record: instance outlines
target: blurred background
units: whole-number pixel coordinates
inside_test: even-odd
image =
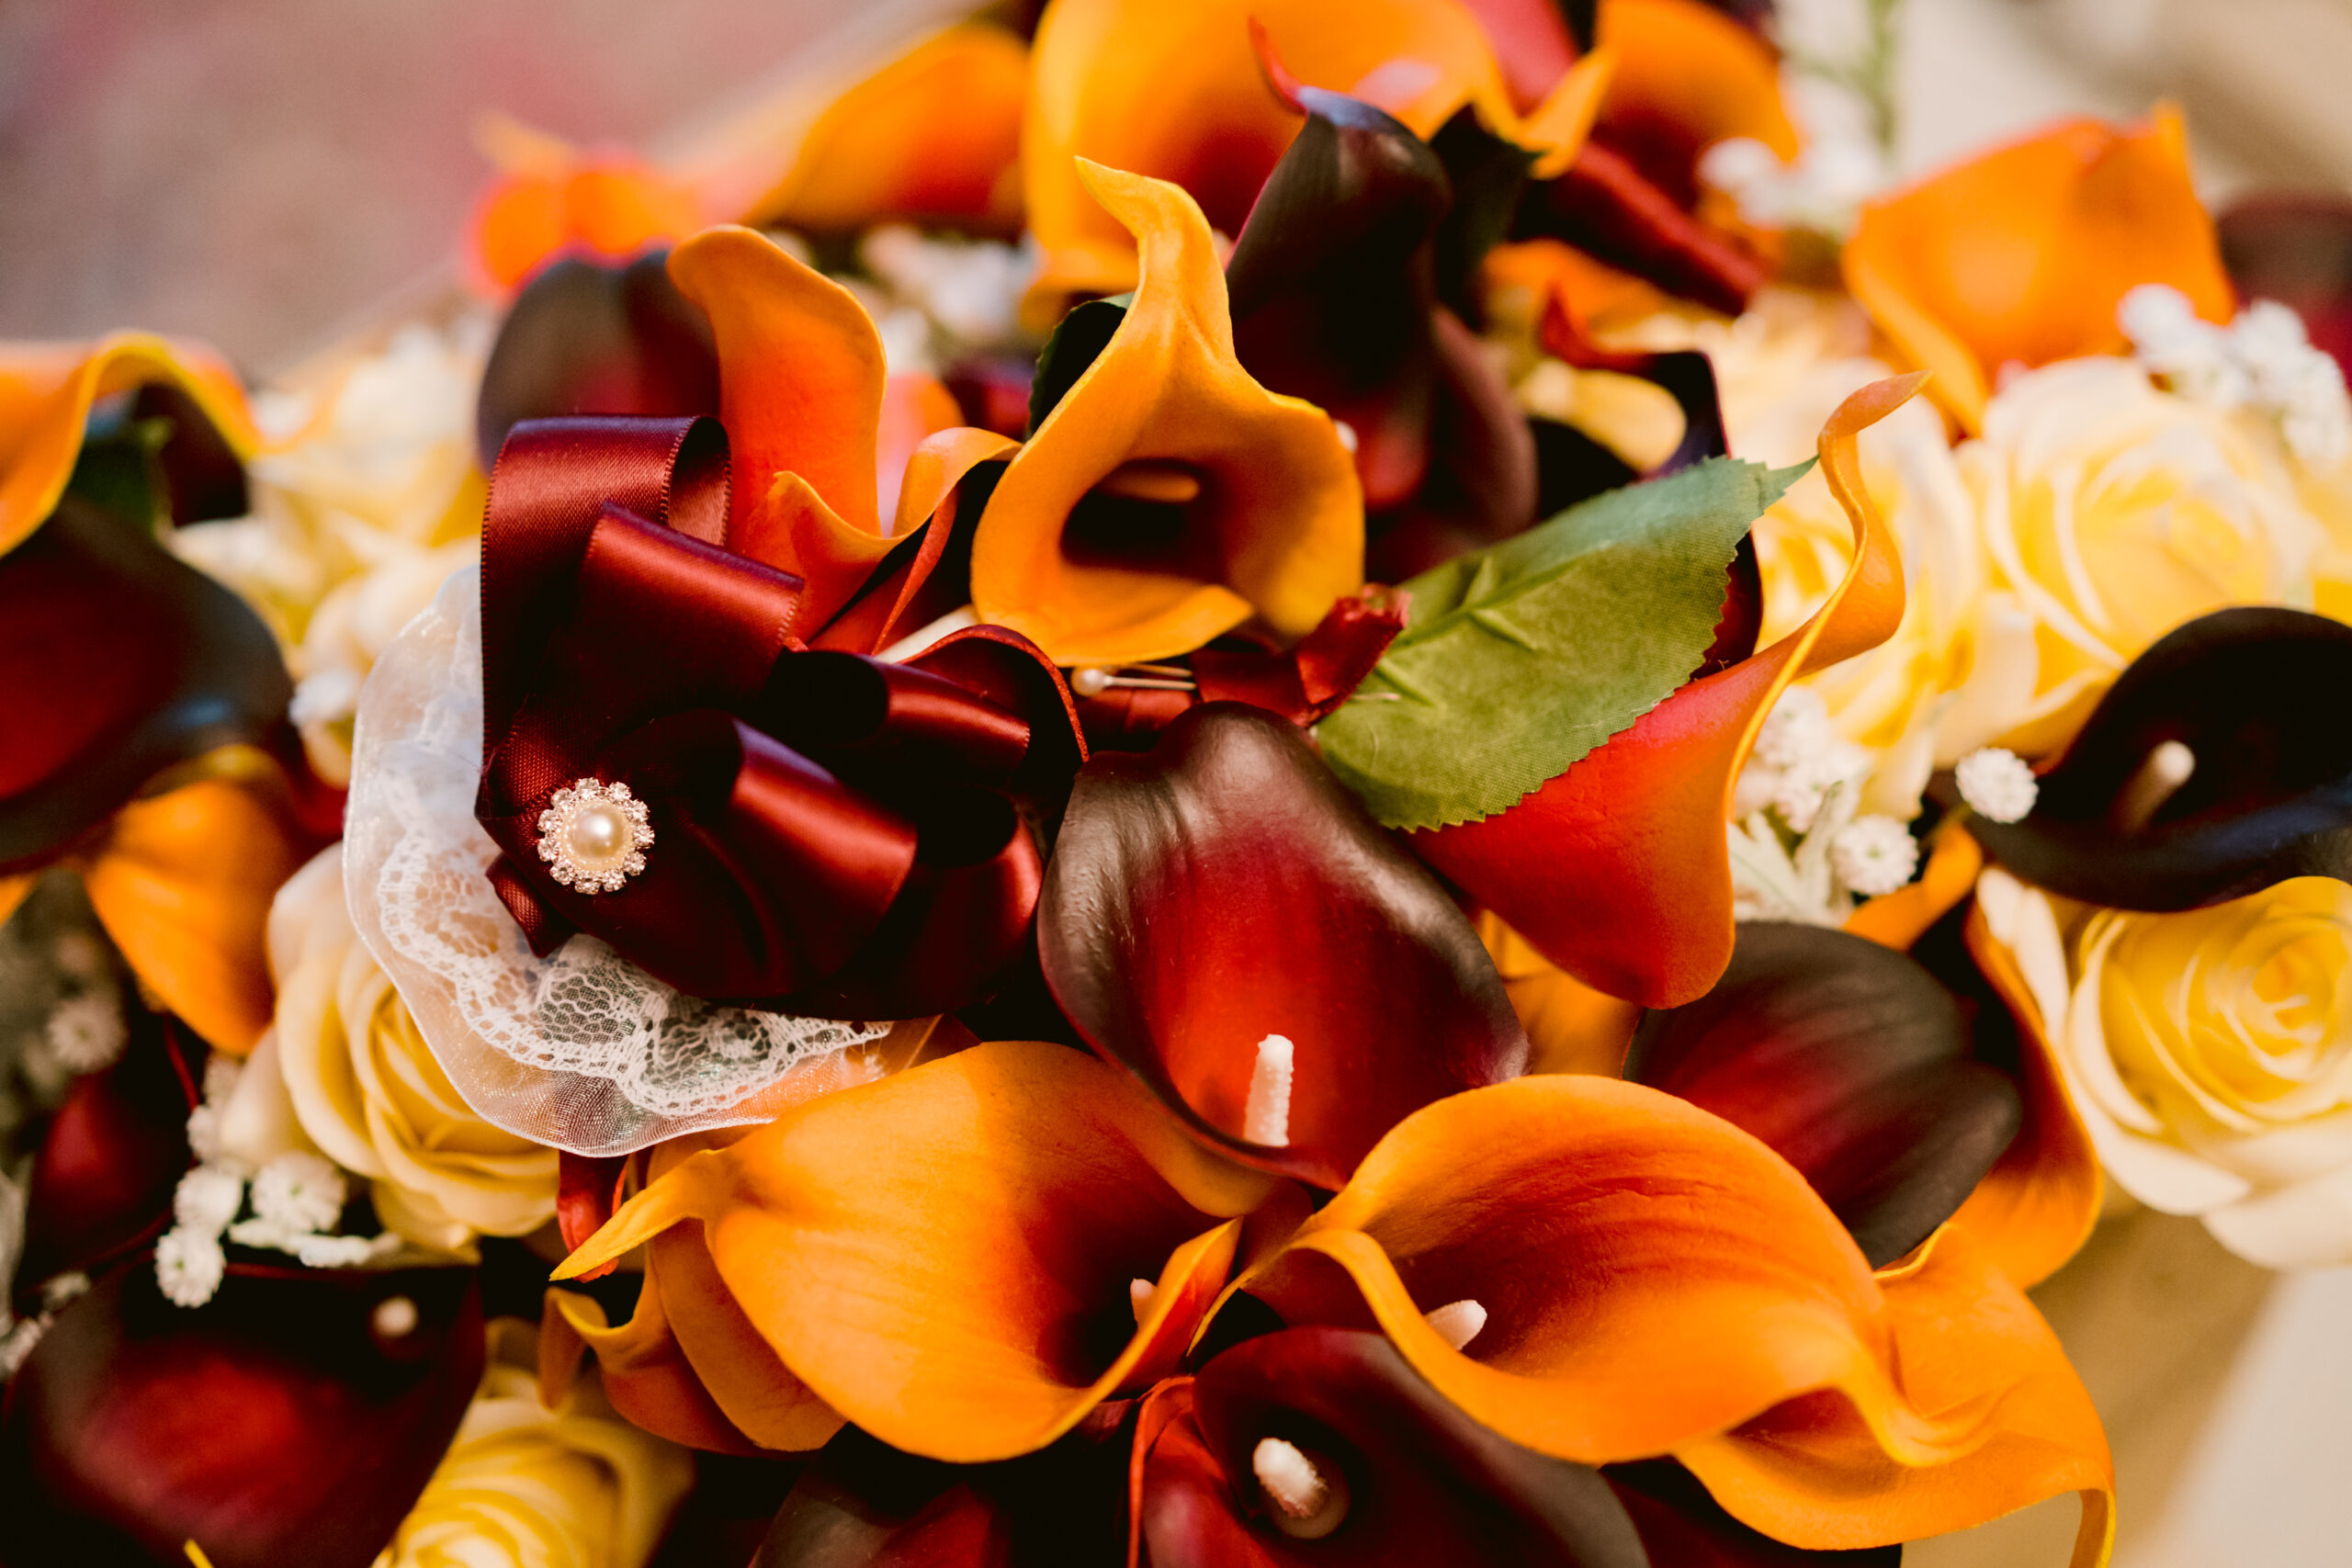
[[[475,141],[476,116],[493,110],[579,142],[671,146],[782,80],[965,8],[966,0],[11,0],[0,15],[0,337],[70,336],[130,324],[210,339],[254,376],[282,368],[348,331],[448,288],[456,237],[489,168]],[[2352,1561],[2352,1270],[2278,1279],[2229,1257],[2194,1223],[2143,1212],[2112,1218],[2076,1262],[2036,1293],[2104,1411],[2118,1455],[2123,1520],[2117,1568],[2338,1568]],[[2256,190],[2352,188],[2352,0],[1906,0],[1898,34],[1899,164],[1916,174],[2066,113],[2133,118],[2165,97],[2188,112],[2199,185],[2217,204]],[[2064,1562],[2075,1505],[2063,1499],[1985,1530],[1911,1550],[1912,1568],[1990,1568]],[[1873,0],[1781,0],[1784,39],[1823,56],[1849,52]]]

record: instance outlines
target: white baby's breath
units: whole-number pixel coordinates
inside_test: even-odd
[[[256,1216],[296,1235],[328,1231],[336,1224],[345,1203],[346,1191],[344,1175],[333,1163],[308,1151],[294,1150],[274,1156],[253,1179],[253,1202]]]
[[[155,1261],[159,1286],[165,1297],[180,1307],[193,1308],[209,1303],[218,1292],[225,1274],[225,1256],[217,1238],[182,1225],[167,1231],[157,1243]]]

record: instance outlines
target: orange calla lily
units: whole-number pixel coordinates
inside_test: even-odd
[[[1020,631],[1061,663],[1118,663],[1187,653],[1256,615],[1283,638],[1301,637],[1363,580],[1363,497],[1352,461],[1329,415],[1304,401],[1266,391],[1244,371],[1235,355],[1224,279],[1202,209],[1176,185],[1080,162],[1086,187],[1136,237],[1144,265],[1135,299],[1115,333],[1007,468],[973,539],[972,600],[982,618]],[[1148,479],[1179,537],[1155,559],[1072,539],[1080,503],[1113,477]]]
[[[1932,926],[1968,897],[1984,863],[1984,850],[1958,821],[1947,819],[1931,839],[1928,862],[1917,879],[1894,892],[1872,897],[1855,909],[1843,925],[1848,931],[1897,950],[1909,950]]]
[[[568,252],[619,259],[691,232],[703,221],[701,201],[684,184],[630,153],[618,151],[583,152],[557,138],[494,114],[481,120],[477,137],[501,171],[479,197],[469,227],[466,252],[469,266],[492,290],[502,293],[516,288],[548,262]]]
[[[688,1221],[699,1221],[715,1273],[695,1293],[728,1295],[789,1377],[843,1416],[892,1445],[954,1461],[980,1462],[1033,1451],[1068,1431],[1112,1393],[1146,1386],[1173,1371],[1233,1266],[1246,1215],[1285,1188],[1204,1152],[1116,1069],[1059,1045],[1006,1042],[972,1048],[876,1083],[813,1100],[726,1148],[695,1153],[653,1181],[557,1270],[571,1279]],[[685,1323],[674,1293],[663,1300],[673,1325]],[[711,1372],[678,1334],[707,1384]],[[656,1251],[657,1269],[679,1255]]]
[[[2001,366],[2013,362],[2030,367],[2070,357],[2122,352],[2127,344],[2115,318],[2121,297],[2140,284],[2167,284],[2182,291],[2206,320],[2227,322],[2234,298],[2220,257],[2214,230],[2191,185],[2181,117],[2167,106],[2141,126],[2122,130],[2080,118],[1966,162],[1865,208],[1842,255],[1846,285],[1897,349],[1934,375],[1932,394],[1971,434],[1980,430],[1984,405]]]
[[[1953,1218],[1977,1236],[2006,1276],[2026,1288],[2040,1283],[2076,1253],[2088,1237],[2101,1209],[2104,1177],[2088,1133],[2067,1093],[2034,991],[2007,945],[1990,936],[1982,907],[1971,907],[1964,930],[1967,946],[1978,967],[2018,1022],[2018,1079],[2025,1115],[2016,1140]]]
[[[1426,141],[1465,106],[1493,132],[1561,163],[1580,144],[1609,78],[1606,60],[1588,60],[1565,74],[1522,118],[1479,18],[1459,0],[1375,0],[1337,8],[1317,0],[1201,0],[1176,6],[1142,0],[1057,0],[1039,27],[1023,144],[1028,221],[1046,255],[1028,304],[1042,325],[1073,295],[1118,293],[1137,276],[1136,244],[1072,172],[1073,156],[1172,182],[1191,194],[1220,233],[1238,236],[1262,184],[1297,131],[1304,117],[1272,89],[1253,40],[1253,28],[1286,76],[1374,104]]]
[[[1894,633],[1905,602],[1901,567],[1892,536],[1860,482],[1856,437],[1917,392],[1923,377],[1877,382],[1849,396],[1824,427],[1819,445],[1822,470],[1852,524],[1857,549],[1847,575],[1819,611],[1798,629],[1732,667],[1688,683],[1623,731],[1510,809],[1482,819],[1411,835],[1416,851],[1566,971],[1596,989],[1648,1006],[1673,1006],[1705,994],[1729,961],[1735,931],[1725,825],[1733,787],[1760,725],[1790,681],[1874,646]]]
[[[803,578],[808,585],[793,629],[804,638],[820,630],[865,582],[884,557],[938,512],[973,466],[1012,452],[1014,443],[991,432],[952,426],[953,404],[931,382],[889,378],[875,323],[848,292],[750,229],[729,226],[707,230],[677,247],[668,263],[672,279],[711,321],[719,368],[720,416],[730,439],[733,469],[729,548]],[[898,468],[894,514],[885,525],[877,474],[886,433],[891,436]]]
[[[929,219],[1009,233],[1020,227],[1022,196],[1019,165],[1022,118],[1028,84],[1028,46],[1000,26],[977,21],[948,28],[888,64],[836,99],[808,129],[789,168],[741,209],[742,222],[842,233],[892,219]]]
[[[1235,1282],[1295,1324],[1376,1325],[1430,1384],[1478,1421],[1527,1448],[1591,1465],[1670,1453],[1690,1465],[1733,1516],[1792,1545],[1844,1548],[1910,1540],[1972,1525],[2069,1489],[2087,1495],[2086,1540],[2101,1540],[2112,1470],[2096,1414],[2048,1327],[1956,1227],[1875,1278],[1844,1229],[1793,1168],[1726,1122],[1647,1088],[1586,1076],[1545,1075],[1463,1093],[1416,1112],[1368,1156],[1347,1188],[1273,1256]],[[1423,1314],[1458,1300],[1480,1303],[1484,1325],[1458,1350]]]
[[[1614,1077],[1622,1072],[1629,1043],[1644,1011],[1639,1006],[1593,988],[1555,964],[1492,911],[1479,911],[1473,923],[1494,964],[1532,1044],[1529,1071],[1588,1073]]]
[[[197,344],[126,331],[89,343],[19,343],[0,344],[0,556],[15,548],[51,514],[73,474],[94,404],[110,395],[159,382],[188,396],[241,461],[261,445],[234,373],[211,351]]]
[[[1737,136],[1758,140],[1786,162],[1798,156],[1801,141],[1781,96],[1779,61],[1770,44],[1754,30],[1702,0],[1603,0],[1597,14],[1596,44],[1614,53],[1617,62],[1594,134],[1633,161],[1647,178],[1688,206],[1695,196],[1693,170],[1699,156],[1710,144]]]
[[[173,559],[153,541],[150,518],[119,518],[66,492],[96,401],[115,394],[159,387],[209,426],[192,444],[242,462],[260,443],[234,374],[208,349],[129,332],[89,344],[0,345],[0,597],[9,610],[0,638],[0,682],[19,694],[0,753],[0,814],[12,875],[0,881],[0,916],[16,904],[39,870],[60,863],[81,872],[96,913],[145,987],[214,1046],[242,1055],[269,1024],[273,1006],[263,934],[271,897],[312,849],[280,763],[245,744],[282,723],[287,684],[274,640],[250,611],[218,584]],[[107,618],[129,614],[128,629]]]

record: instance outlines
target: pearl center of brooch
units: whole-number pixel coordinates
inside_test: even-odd
[[[617,892],[646,866],[644,852],[655,840],[646,805],[634,797],[627,784],[583,778],[556,792],[538,819],[538,853],[556,882],[582,893]]]

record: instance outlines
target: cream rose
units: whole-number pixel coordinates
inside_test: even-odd
[[[279,986],[273,1049],[298,1124],[311,1144],[341,1166],[371,1180],[373,1201],[387,1227],[418,1244],[447,1250],[464,1247],[475,1233],[515,1236],[537,1229],[553,1216],[558,1154],[488,1123],[463,1101],[424,1043],[401,999],[353,930],[345,906],[340,844],[317,856],[281,889],[271,911],[268,945]]]
[[[1978,889],[1989,929],[2014,953],[2032,991],[2072,1097],[2109,1173],[2131,1195],[2163,1212],[2199,1215],[2223,1246],[2266,1268],[2315,1268],[2352,1264],[2352,885],[2326,877],[2301,877],[2212,908],[2161,915],[2064,905],[1992,870]]]
[[[2256,604],[2314,607],[2313,567],[2327,539],[2274,442],[2226,412],[2155,387],[2135,362],[2089,357],[2013,376],[1987,407],[1983,436],[1960,447],[1957,460],[1976,510],[1992,574],[1962,696],[1966,724],[1948,724],[1939,749],[1951,757],[1996,741],[2031,758],[2060,748],[2117,674],[2153,642],[2189,620],[2229,605]]]
[[[687,1451],[623,1421],[604,1400],[593,1375],[582,1377],[553,1412],[539,1404],[536,1377],[536,1331],[510,1318],[492,1325],[492,1362],[450,1449],[375,1568],[642,1568],[656,1549],[670,1518],[693,1484],[694,1470]]]

